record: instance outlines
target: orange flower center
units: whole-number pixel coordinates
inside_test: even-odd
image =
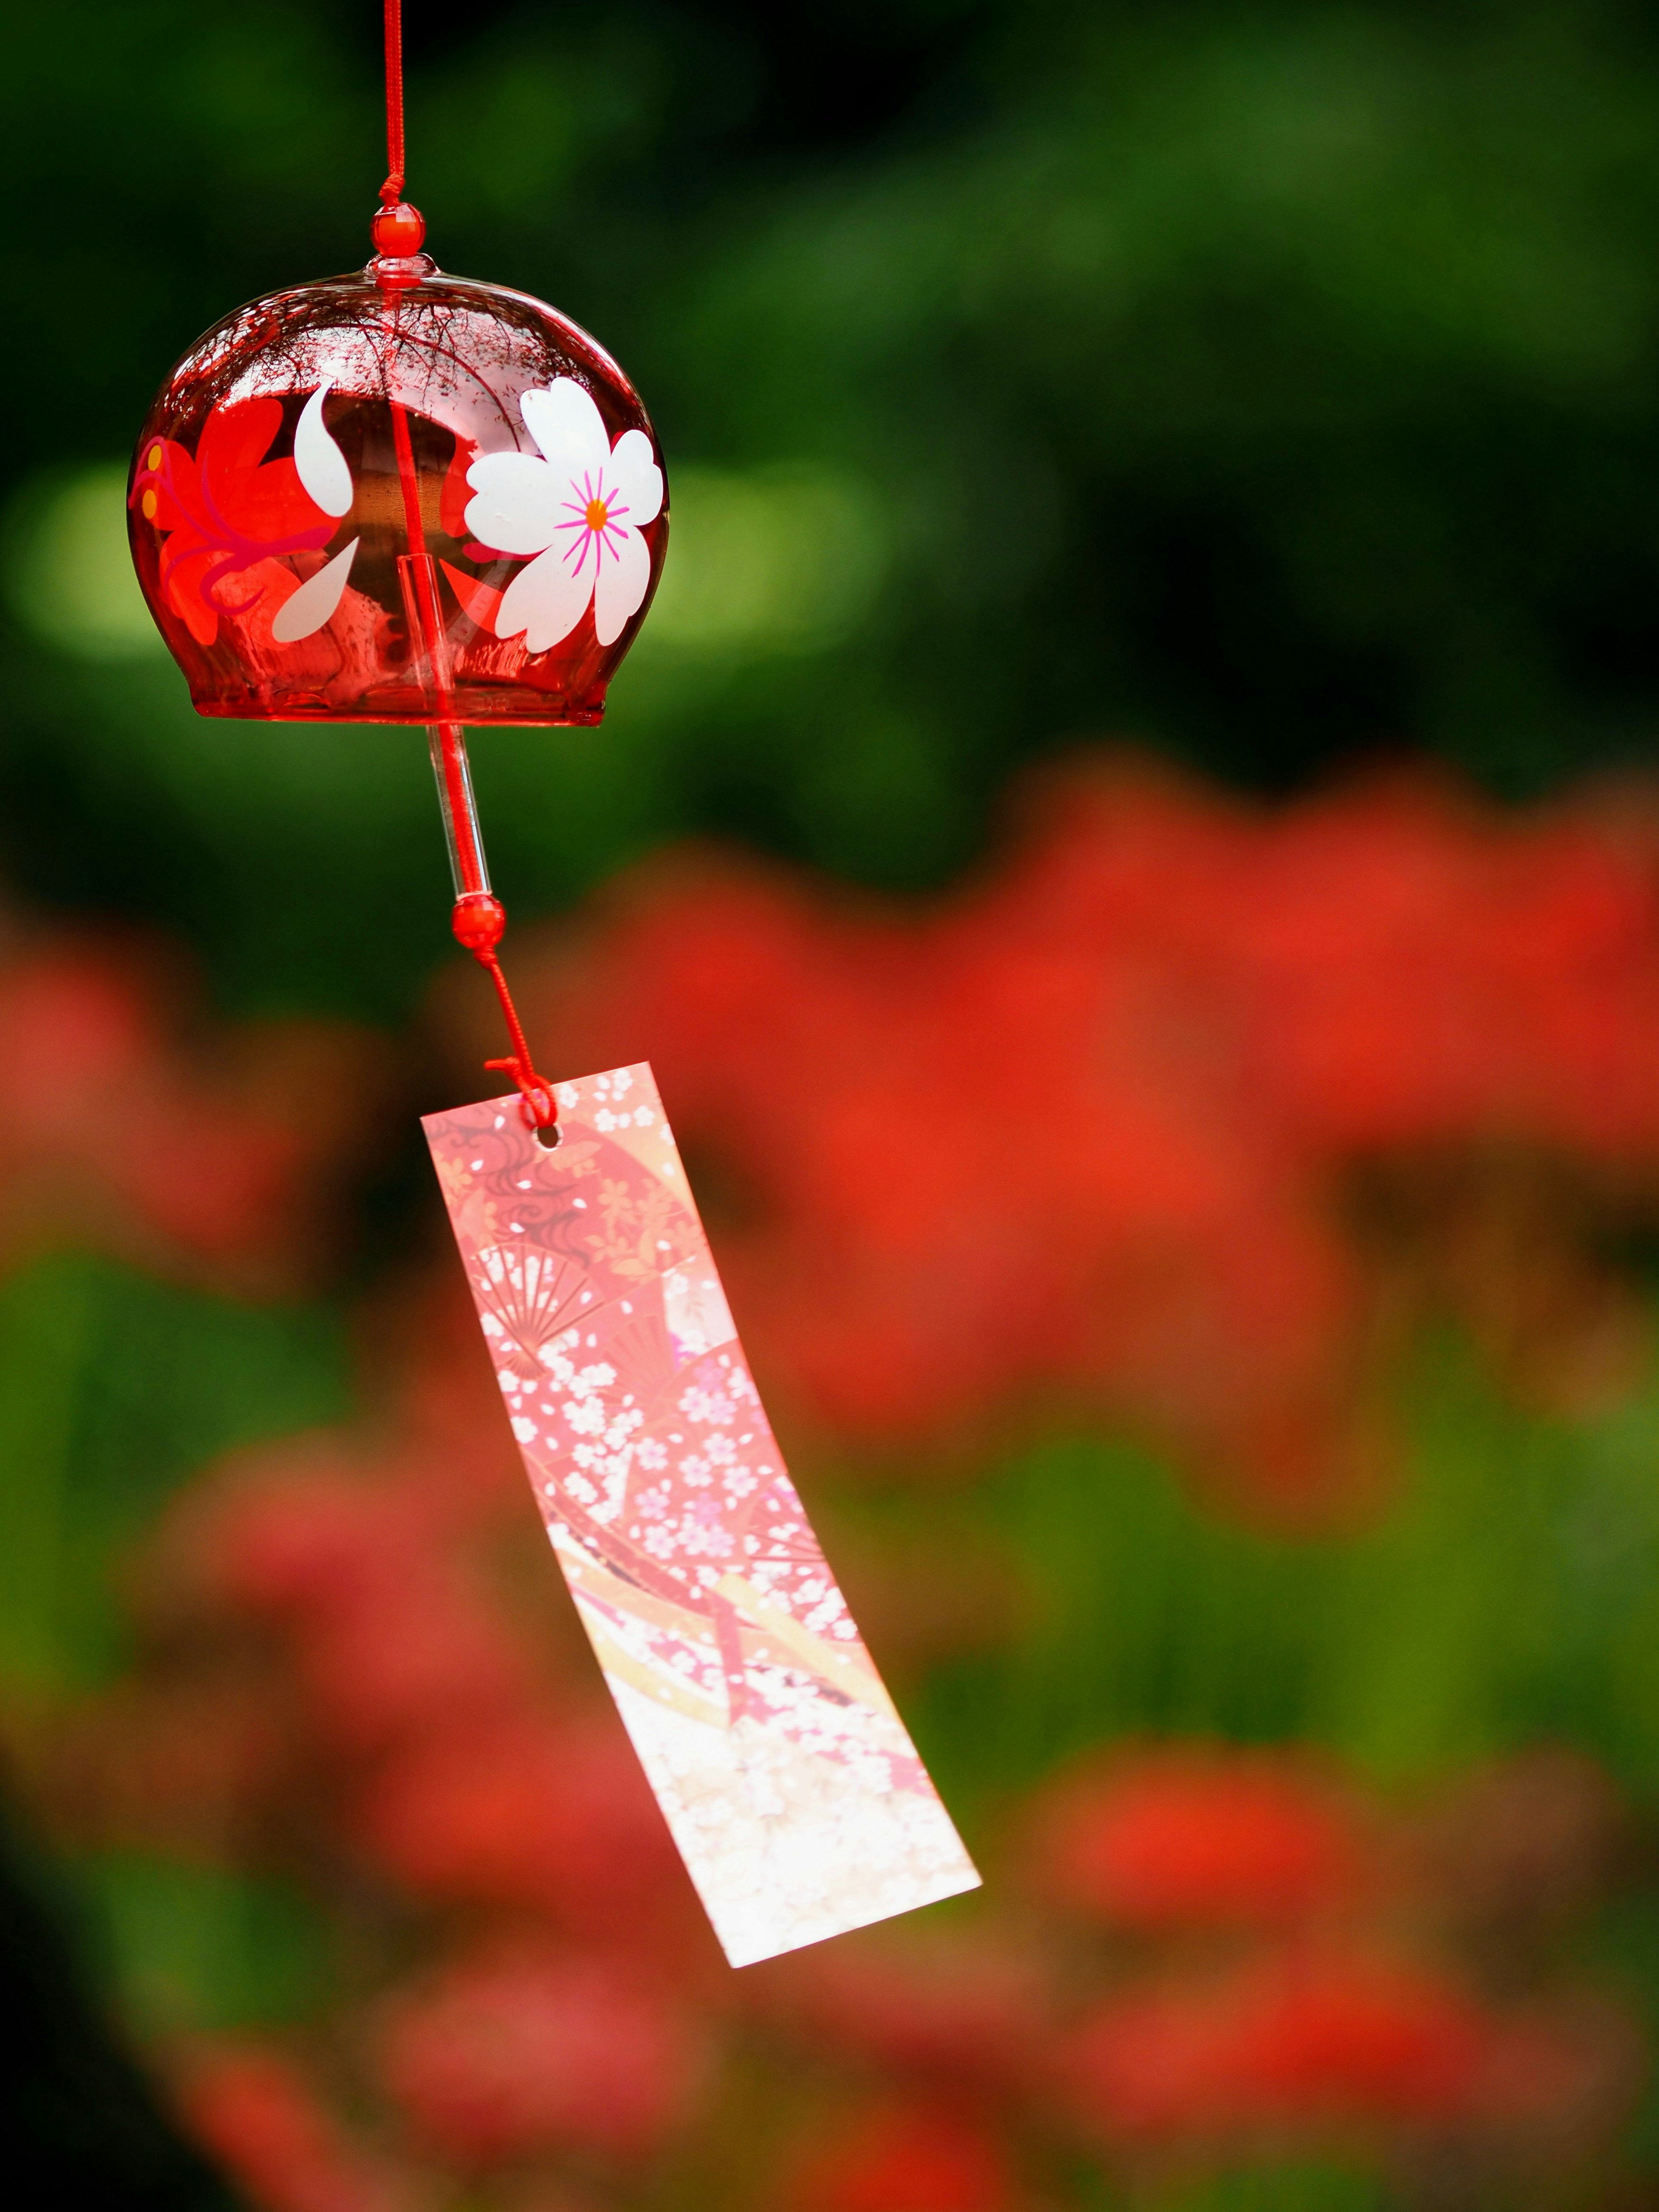
[[[604,500],[596,498],[590,501],[585,511],[585,518],[587,527],[596,532],[604,529],[608,519],[607,505]]]

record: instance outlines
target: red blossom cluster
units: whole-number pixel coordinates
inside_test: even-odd
[[[1400,2148],[1489,2175],[1555,2170],[1609,2136],[1643,2071],[1632,2024],[1556,1990],[1499,2002],[1483,1991],[1466,1940],[1493,1899],[1467,1892],[1446,1923],[1444,1888],[1410,1820],[1383,1812],[1292,1757],[1178,1746],[1091,1767],[1050,1786],[1032,1814],[1030,1859],[1012,1886],[1029,1912],[1022,1946],[998,1952],[982,1935],[880,1932],[763,1970],[763,2006],[800,2045],[863,2066],[866,2090],[827,2142],[805,2145],[778,2200],[793,2212],[854,2203],[872,2212],[1018,2207],[1032,2201],[1041,2169],[1009,2154],[1011,2144],[1088,2142],[1127,2175],[1206,2158],[1233,2162],[1308,2148]],[[1518,1804],[1536,1779],[1564,1780],[1547,1758],[1476,1778],[1428,1826],[1455,1828],[1495,1793]],[[1582,1875],[1583,1835],[1558,1819],[1534,1823],[1529,1843],[1544,1892]],[[1426,1942],[1425,1915],[1443,1923]]]
[[[562,1607],[466,1315],[440,1301],[392,1316],[408,1384],[372,1425],[231,1462],[185,1500],[155,1554],[174,1642],[185,1631],[242,1681],[258,1652],[275,1721],[236,1775],[242,1818],[207,1808],[204,1846],[252,1865],[285,1864],[352,1925],[357,1966],[321,2037],[302,2044],[190,2042],[175,2060],[189,2121],[264,2212],[421,2212],[444,2176],[495,2203],[633,2203],[663,2167],[763,2166],[768,2212],[1028,2212],[1066,2160],[1091,2155],[1128,2173],[1171,2156],[1249,2157],[1283,2145],[1425,2143],[1494,2170],[1607,2138],[1640,2058],[1629,2026],[1565,2002],[1554,1984],[1498,2002],[1483,1990],[1478,1936],[1493,1912],[1559,1917],[1563,1899],[1593,1892],[1607,1832],[1605,1784],[1582,1764],[1476,1778],[1457,1804],[1406,1820],[1291,1755],[1178,1744],[1079,1768],[1025,1808],[990,1894],[933,1927],[881,1929],[734,1976],[719,1966],[659,1816],[578,1640],[548,1629]],[[166,1671],[113,1702],[129,1770],[119,1806],[143,1808],[145,1741],[162,1747],[161,1787],[178,1787],[167,1711],[180,1686]],[[1444,1881],[1443,1856],[1481,1807],[1502,1802],[1506,1848],[1488,1867],[1461,1850],[1462,1887]],[[744,2116],[757,2094],[786,2116],[758,2146]]]
[[[188,2044],[176,2060],[191,2124],[269,2212],[346,2212],[361,2174],[375,2176],[368,2212],[424,2203],[421,2172],[489,2173],[558,2154],[619,2171],[648,2159],[684,2119],[707,2061],[700,2003],[716,1955],[648,1787],[592,1671],[537,1526],[471,1314],[441,1299],[399,1309],[391,1322],[409,1383],[373,1429],[313,1437],[236,1459],[188,1498],[157,1539],[147,1577],[153,1628],[198,1657],[89,1708],[60,1747],[81,1831],[105,1844],[161,1846],[287,1867],[353,1909],[372,1896],[392,1946],[347,2007],[346,2064],[309,2069],[277,2045]],[[227,1759],[182,1760],[178,1743],[192,1723],[246,1705],[252,1679],[265,1725],[245,1728]],[[370,2124],[339,2116],[340,2092]]]
[[[202,2145],[236,2178],[253,2203],[289,2212],[402,2212],[419,2197],[410,2177],[354,2143],[331,2114],[308,2071],[289,2057],[266,2046],[226,2044],[185,2056],[178,2065],[178,2100],[182,2115]]]
[[[1504,2010],[1482,1999],[1466,1958],[1492,1885],[1477,1883],[1449,1912],[1443,1880],[1401,1823],[1359,1805],[1304,1762],[1285,1755],[1184,1747],[1099,1765],[1050,1786],[1033,1825],[1038,1891],[1107,1929],[1142,1939],[1133,1967],[1104,1996],[1088,1998],[1066,2027],[1057,2077],[1066,2107],[1103,2141],[1120,2146],[1434,2130],[1538,2141],[1604,2125],[1632,2084],[1629,2029],[1572,2008]],[[1584,1873],[1578,1863],[1595,1844],[1581,1825],[1554,1820],[1533,1828],[1539,1915],[1548,1916],[1550,1888]],[[1500,1784],[1511,1803],[1522,1802],[1528,1763],[1520,1763]],[[1546,1758],[1541,1769],[1555,1784],[1549,1815],[1575,1791]],[[1480,1776],[1465,1789],[1471,1800],[1491,1796],[1498,1778]],[[1425,1910],[1440,1924],[1437,1942],[1424,1943]]]
[[[280,1631],[316,1755],[325,1763],[339,1819],[356,1850],[382,1875],[432,1900],[516,1909],[580,1932],[620,1926],[635,1943],[669,1943],[694,1911],[659,1815],[622,1732],[546,1665],[514,1626],[489,1569],[504,1529],[515,1534],[525,1508],[522,1475],[488,1388],[474,1392],[467,1435],[405,1433],[378,1443],[328,1438],[242,1462],[198,1508],[187,1530],[195,1578],[210,1604]],[[534,1600],[544,1607],[562,1602],[550,1560]]]
[[[1402,1149],[1524,1144],[1650,1173],[1659,1159],[1659,846],[1638,823],[1557,810],[1506,820],[1422,781],[1315,799],[1270,813],[1136,766],[1095,764],[1054,778],[1034,797],[1021,839],[982,880],[925,909],[862,904],[749,859],[692,856],[651,862],[617,888],[586,929],[522,968],[532,1031],[573,1072],[649,1057],[711,1214],[715,1245],[764,1390],[799,1418],[872,1443],[939,1441],[1032,1397],[1107,1407],[1248,1467],[1288,1498],[1328,1488],[1353,1439],[1354,1364],[1364,1275],[1334,1200],[1355,1164]]]
[[[1068,2055],[1073,2095],[1079,2111],[1109,2139],[1199,2137],[1253,2130],[1263,2131],[1456,2122],[1474,2114],[1491,2025],[1468,1997],[1440,1977],[1400,1971],[1361,1957],[1306,1958],[1178,1987],[1128,1993],[1107,2003],[1079,2030]]]
[[[399,1993],[383,2029],[380,2071],[391,2094],[440,2152],[466,2170],[532,2153],[571,2148],[635,2159],[653,2151],[667,2132],[687,2119],[698,2081],[697,2051],[685,2021],[664,2003],[660,1985],[632,1988],[613,1964],[520,1946],[451,1961],[429,1985]]]
[[[359,1143],[377,1057],[367,1041],[341,1029],[293,1022],[188,1033],[179,994],[160,963],[105,944],[21,939],[0,948],[0,1243],[12,1253],[65,1237],[252,1288],[289,1287],[331,1232],[327,1212],[338,1171]]]
[[[1145,1930],[1207,1926],[1295,1926],[1350,1901],[1364,1881],[1364,1855],[1352,1808],[1336,1791],[1276,1756],[1185,1750],[1068,1780],[1050,1791],[1043,1811],[1042,1858],[1047,1890],[1064,1905]]]
[[[994,2131],[958,2111],[922,2104],[883,2106],[878,2104],[838,2129],[833,2143],[808,2146],[781,2179],[777,2201],[781,2212],[1008,2212],[1017,2201],[1017,2187],[1009,2157]]]
[[[1291,1754],[1178,1744],[1079,1767],[983,1834],[988,1891],[935,1915],[732,1975],[720,1963],[549,1559],[460,1277],[446,1247],[434,1277],[371,1310],[369,1411],[356,1427],[240,1458],[192,1486],[136,1574],[147,1656],[54,1736],[64,1826],[83,1842],[193,1853],[299,1883],[340,1933],[340,1982],[328,2014],[286,2034],[184,2043],[167,2056],[188,2121],[262,2212],[416,2212],[462,2200],[498,2212],[714,2201],[725,2175],[753,2176],[756,2212],[1021,2212],[1063,2200],[1079,2160],[1126,2181],[1333,2144],[1486,2180],[1578,2171],[1611,2138],[1641,2058],[1633,2029],[1575,1994],[1555,1939],[1603,1887],[1618,1806],[1585,1761],[1514,1761],[1407,1812]],[[1035,1392],[1088,1399],[1246,1456],[1283,1486],[1325,1479],[1353,1391],[1348,1364],[1366,1276],[1333,1200],[1353,1163],[1407,1146],[1520,1139],[1645,1172],[1659,1148],[1659,878],[1639,840],[1561,813],[1503,823],[1420,787],[1306,804],[1272,817],[1121,771],[1061,785],[1002,872],[931,914],[853,910],[749,863],[658,869],[544,968],[539,1020],[567,1066],[655,1059],[766,1384],[830,1427],[878,1441],[946,1435]],[[216,1170],[226,1094],[170,1052],[153,1001],[71,960],[47,990],[21,959],[0,985],[0,1158],[64,1162],[72,1194],[124,1176],[122,1206],[160,1235],[143,1175],[220,1192],[197,1237],[276,1242],[290,1188],[254,1143]],[[59,1052],[121,1089],[125,1130],[154,1133],[150,1167],[101,1158],[94,1122],[51,1110]]]

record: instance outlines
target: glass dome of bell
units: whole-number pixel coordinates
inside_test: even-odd
[[[421,217],[401,203],[376,216],[377,255],[362,272],[289,288],[242,307],[207,332],[179,362],[151,405],[135,452],[128,507],[134,562],[148,604],[204,714],[239,718],[457,724],[592,724],[602,718],[607,685],[644,618],[665,556],[667,489],[649,417],[625,374],[597,342],[551,307],[517,290],[444,275],[422,250]]]

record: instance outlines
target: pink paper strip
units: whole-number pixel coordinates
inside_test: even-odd
[[[625,1724],[729,1961],[740,1966],[974,1887],[979,1879],[873,1667],[807,1520],[761,1407],[649,1066],[641,1064],[557,1086],[563,1140],[550,1151],[527,1128],[516,1096],[428,1117],[423,1123],[493,1361],[549,1534]]]

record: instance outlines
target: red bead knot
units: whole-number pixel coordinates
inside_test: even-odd
[[[400,201],[378,209],[371,222],[371,234],[377,252],[385,258],[407,258],[421,252],[426,230],[422,216],[413,205]]]
[[[456,901],[452,915],[452,931],[458,942],[486,964],[503,936],[507,918],[502,902],[489,892],[465,893]]]

